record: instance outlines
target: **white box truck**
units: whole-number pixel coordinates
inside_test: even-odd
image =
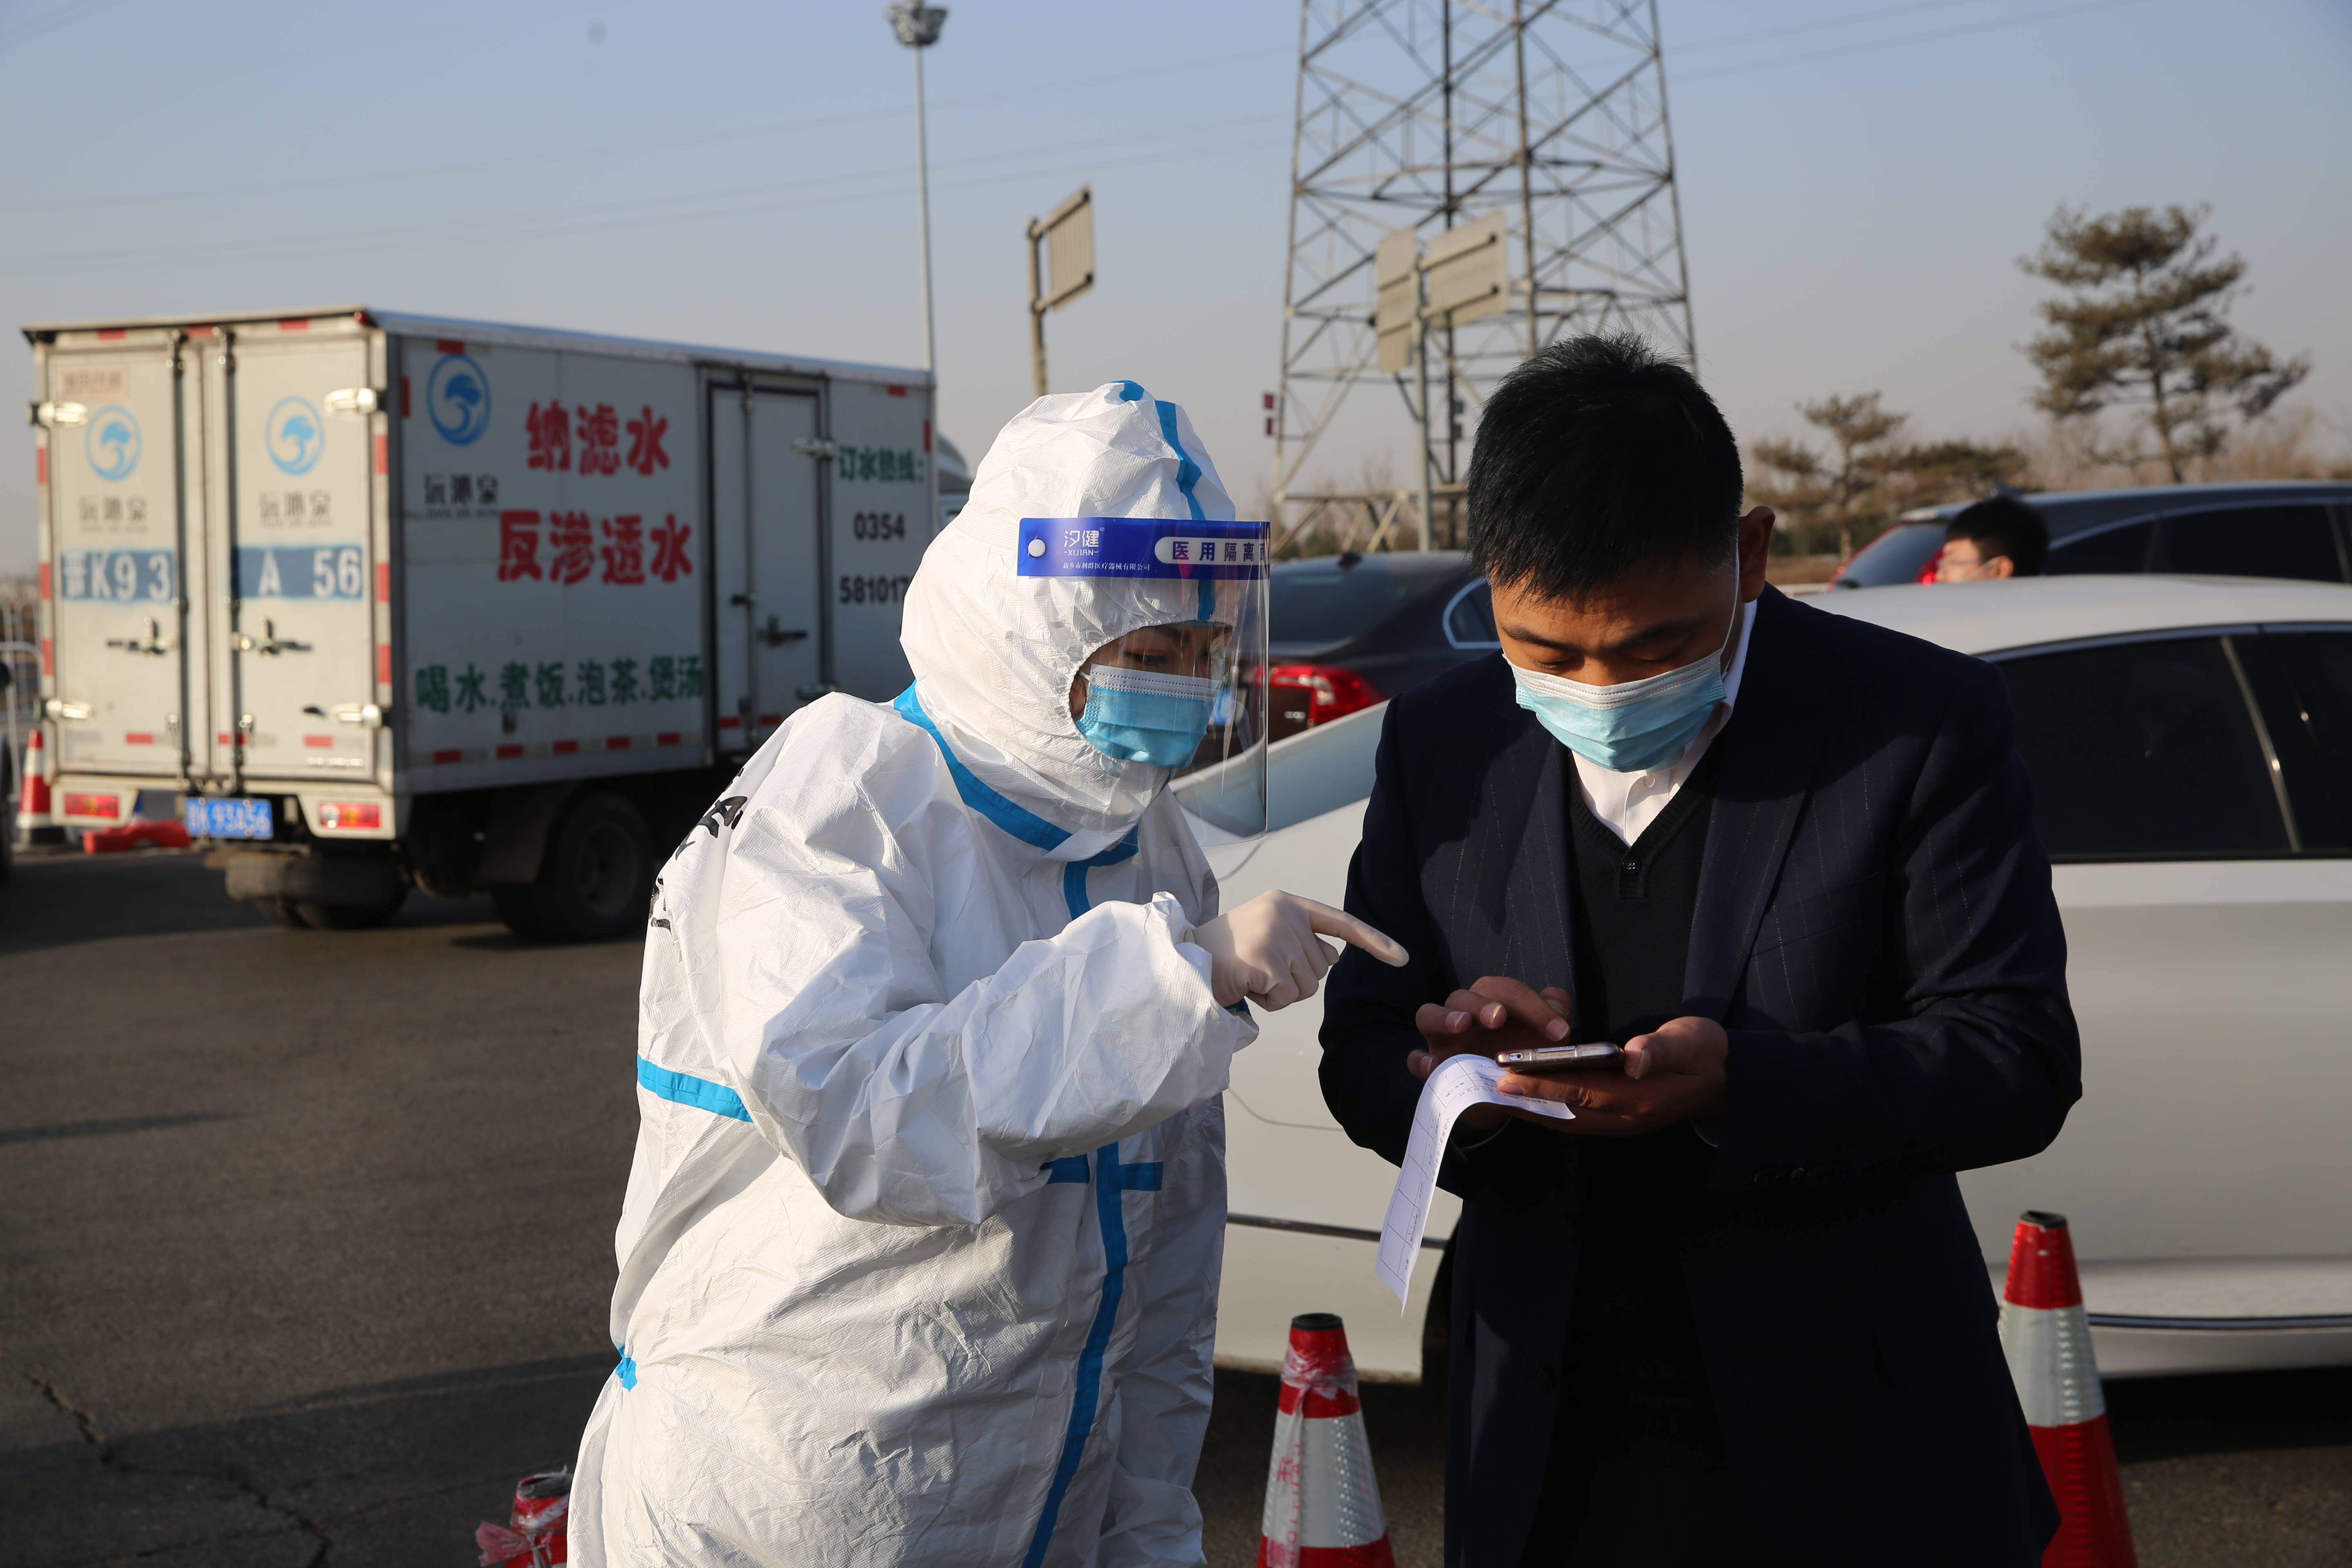
[[[898,640],[901,598],[940,515],[930,380],[923,372],[346,309],[33,326],[43,702],[58,819],[69,829],[115,825],[172,795],[227,873],[229,889],[289,924],[339,929],[387,920],[412,885],[448,897],[487,888],[504,921],[524,934],[589,939],[635,929],[658,861],[744,756],[799,707],[829,690],[887,700],[909,679]]]

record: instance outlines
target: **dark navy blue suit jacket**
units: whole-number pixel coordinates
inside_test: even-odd
[[[2034,1564],[2056,1521],[1996,1337],[1996,1306],[1953,1173],[2033,1154],[2053,1140],[2079,1090],[2079,1041],[2064,990],[2064,942],[2000,675],[1989,665],[1867,624],[1824,614],[1768,589],[1759,602],[1739,699],[1725,730],[1685,970],[1685,1013],[1717,1018],[1730,1033],[1728,1083],[1702,1221],[1684,1257],[1692,1309],[1744,1520],[1759,1563]],[[1349,950],[1328,980],[1321,1079],[1328,1102],[1356,1142],[1400,1159],[1421,1085],[1406,1069],[1416,1007],[1490,974],[1575,990],[1566,883],[1571,757],[1516,701],[1508,668],[1498,656],[1465,666],[1391,704],[1346,907],[1407,945],[1411,964],[1392,970]],[[1559,1399],[1574,1397],[1579,1366],[1610,1349],[1566,1342],[1578,1258],[1579,1138],[1517,1121],[1473,1151],[1450,1154],[1440,1180],[1465,1200],[1452,1261],[1446,1560],[1471,1568],[1519,1563],[1544,1475]]]

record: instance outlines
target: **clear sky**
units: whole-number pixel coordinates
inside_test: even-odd
[[[9,321],[351,303],[875,361],[919,363],[909,64],[872,0],[684,6],[558,0],[354,5],[264,0],[0,0],[0,91],[15,152],[0,170],[0,316]],[[1932,435],[1997,436],[2027,427],[2034,282],[2014,268],[2059,204],[2211,203],[2215,231],[2253,266],[2239,322],[2280,353],[2309,353],[2317,368],[2294,399],[2352,438],[2352,6],[2344,0],[1662,0],[1686,243],[1704,374],[1743,437],[1792,429],[1797,399],[1877,388]],[[929,54],[942,427],[974,457],[1030,394],[1022,225],[1084,182],[1096,192],[1099,286],[1051,321],[1054,384],[1070,390],[1128,376],[1187,405],[1237,498],[1252,495],[1271,469],[1259,395],[1276,385],[1298,11],[1276,0],[954,0],[943,41]],[[30,435],[0,445],[0,574],[26,571],[34,555]],[[1343,466],[1402,436],[1370,403],[1334,455]],[[30,397],[29,354],[15,338],[18,387]]]

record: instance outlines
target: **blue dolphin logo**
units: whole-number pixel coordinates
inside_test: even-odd
[[[137,466],[143,447],[137,420],[121,406],[110,405],[100,408],[90,422],[84,450],[91,469],[100,479],[111,482],[126,479]]]
[[[467,446],[478,439],[488,425],[492,403],[488,378],[475,360],[462,353],[445,353],[435,364],[427,382],[425,398],[426,411],[435,428],[444,439],[454,446]]]
[[[324,446],[320,418],[315,407],[299,395],[281,398],[271,409],[266,426],[266,447],[272,462],[282,471],[291,476],[308,472],[319,460]]]

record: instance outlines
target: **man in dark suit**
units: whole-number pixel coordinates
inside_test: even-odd
[[[1953,1173],[2036,1153],[2053,1140],[2079,1091],[2079,1041],[2065,995],[2063,940],[2000,677],[1984,663],[1790,600],[1764,584],[1771,512],[1738,513],[1743,481],[1732,433],[1691,375],[1630,339],[1584,339],[1549,348],[1508,377],[1485,408],[1467,488],[1473,554],[1489,575],[1503,650],[1395,700],[1388,714],[1347,908],[1412,950],[1402,970],[1346,955],[1328,982],[1321,1079],[1328,1104],[1357,1142],[1399,1160],[1424,1077],[1444,1056],[1573,1042],[1622,1043],[1622,1061],[1596,1070],[1507,1076],[1504,1089],[1565,1101],[1575,1121],[1482,1108],[1463,1116],[1440,1176],[1465,1202],[1452,1255],[1447,1559],[1459,1568],[1538,1564],[2034,1564],[2056,1521],[1996,1337],[1996,1308]]]

